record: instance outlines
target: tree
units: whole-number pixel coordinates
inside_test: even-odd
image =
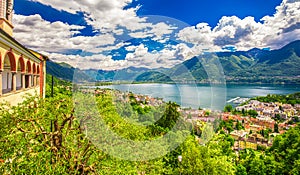
[[[206,110],[208,111],[205,111],[205,116],[209,116],[210,115],[210,111]]]
[[[224,107],[224,112],[231,112],[233,109],[232,105],[228,104]]]
[[[229,144],[225,141],[221,141],[224,139],[223,136],[217,137],[210,141],[207,146],[203,146],[198,144],[194,137],[190,136],[186,140],[181,146],[182,154],[181,154],[183,158],[181,163],[180,168],[185,170],[181,173],[188,174],[234,174],[235,170],[234,164],[230,161],[231,157],[224,154],[222,148],[221,150],[222,145],[218,144],[219,143]],[[171,173],[174,174],[180,174],[178,170],[178,173]],[[229,150],[232,151],[229,146]]]
[[[165,111],[163,115],[159,120],[155,122],[155,124],[164,128],[166,128],[171,129],[175,124],[180,117],[181,116],[177,109],[178,109],[179,105],[174,102],[168,102],[166,106],[166,107]]]
[[[247,175],[247,171],[245,167],[241,164],[238,164],[237,167],[236,171],[236,175]]]
[[[300,142],[300,127],[299,125],[295,127],[288,130],[283,134],[276,137],[274,140],[272,147],[267,151],[270,156],[274,156],[275,157],[270,159],[274,162],[275,166],[278,167],[276,171],[276,174],[298,174],[299,172],[300,152],[299,148]]]
[[[243,117],[245,114],[245,110],[246,109],[242,108],[242,113]]]
[[[250,169],[248,174],[253,175],[259,174],[261,175],[266,174],[266,167],[263,160],[260,158],[258,157],[260,156],[256,156],[251,162],[250,165]]]
[[[274,133],[279,133],[279,127],[277,121],[274,125]]]
[[[258,115],[257,111],[253,110],[249,110],[248,113],[250,116],[255,118],[257,115],[258,117]]]
[[[236,130],[240,130],[244,128],[242,124],[238,121],[237,120],[235,128]]]

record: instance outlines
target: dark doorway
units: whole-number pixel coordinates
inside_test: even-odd
[[[29,88],[29,82],[30,84],[29,79],[29,75],[25,75],[25,88]]]

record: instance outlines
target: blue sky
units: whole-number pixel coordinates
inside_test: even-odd
[[[253,16],[257,22],[265,15],[273,15],[275,12],[275,7],[281,3],[281,0],[222,0],[190,0],[186,1],[180,0],[142,0],[134,2],[133,5],[140,4],[142,5],[140,10],[138,11],[138,15],[162,15],[171,17],[185,22],[191,25],[195,25],[201,22],[206,22],[210,24],[210,26],[216,26],[219,20],[223,16],[232,16],[234,15],[243,18],[247,16]]]
[[[299,25],[300,19],[300,2],[296,0],[228,0],[224,1],[218,0],[190,0],[186,1],[180,0],[88,0],[84,1],[68,0],[16,0],[14,4],[15,13],[14,18],[14,37],[26,46],[48,55],[53,61],[66,62],[76,67],[84,65],[85,69],[91,68],[100,69],[118,69],[131,66],[152,68],[161,67],[171,67],[194,56],[200,55],[203,51],[224,51],[224,47],[233,50],[248,50],[254,47],[277,49],[294,40],[299,39],[300,33]]]

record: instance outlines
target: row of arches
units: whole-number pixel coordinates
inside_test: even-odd
[[[26,61],[26,65],[23,56],[16,60],[13,55],[13,53],[9,52],[5,55],[4,60],[3,62],[1,58],[1,53],[0,56],[0,69],[3,70],[9,70],[13,72],[19,71],[18,72],[26,73],[39,74],[40,72],[40,68],[39,64],[33,62],[29,60]]]
[[[2,56],[0,54],[0,70],[1,74],[0,78],[2,78],[2,90],[0,93],[0,95],[8,93],[12,91],[34,87],[39,85],[40,77],[39,75],[41,70],[40,69],[40,65],[28,59],[28,60],[24,59],[22,55],[17,59],[15,59],[15,56],[13,52],[9,51],[5,55],[2,60]]]

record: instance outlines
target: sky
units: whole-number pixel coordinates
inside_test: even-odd
[[[254,48],[263,48],[278,49],[291,42],[300,39],[300,0],[190,0],[186,1],[180,0],[62,0],[15,0],[13,22],[15,28],[13,37],[29,48],[49,56],[51,60],[58,62],[64,62],[81,69],[93,69],[114,70],[133,66],[149,68],[170,67],[206,52],[213,52],[241,50],[245,51]]]

